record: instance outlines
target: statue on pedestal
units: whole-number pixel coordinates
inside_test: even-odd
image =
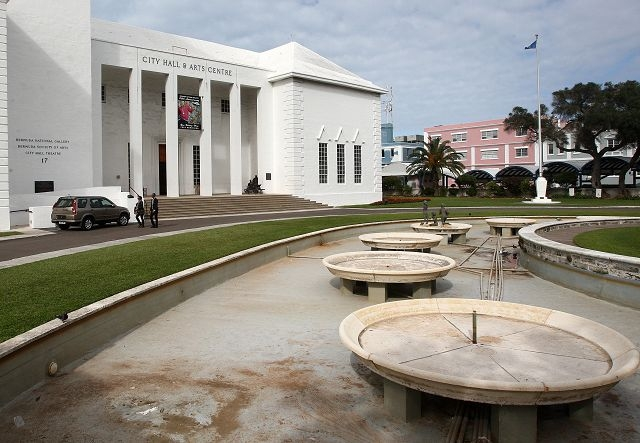
[[[429,216],[428,211],[428,202],[429,201],[425,200],[423,202],[423,220],[421,223],[421,225],[428,225],[428,220]]]
[[[441,220],[442,225],[445,225],[448,217],[448,211],[444,206],[442,203],[440,210],[440,214]]]

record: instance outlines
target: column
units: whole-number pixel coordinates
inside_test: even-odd
[[[178,91],[177,86],[178,80],[176,74],[170,73],[167,78],[165,86],[166,107],[165,111],[166,127],[166,168],[167,196],[172,197],[179,197],[179,166],[178,143],[178,131],[177,124],[178,120],[177,109],[177,97]]]
[[[200,195],[205,196],[211,196],[213,192],[212,149],[212,136],[211,113],[211,99],[210,82],[207,78],[200,81],[199,95],[202,101],[202,130],[200,140]]]
[[[0,0],[0,137],[0,230],[10,230],[10,224],[9,171],[8,138],[8,112],[7,95],[8,91],[7,68],[7,31],[6,18],[7,0]]]
[[[230,103],[230,193],[233,195],[241,195],[244,188],[242,173],[242,155],[241,100],[240,85],[234,83],[231,88],[229,97]]]
[[[136,66],[130,71],[129,82],[129,135],[131,166],[131,186],[135,192],[142,195],[144,186],[143,165],[142,155],[143,149],[142,108],[142,92],[141,81],[142,73]]]

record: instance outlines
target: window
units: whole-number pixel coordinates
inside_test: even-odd
[[[553,143],[548,143],[547,146],[547,151],[548,155],[555,155],[555,144]]]
[[[458,154],[458,160],[466,160],[467,158],[467,151],[456,151]]]
[[[493,149],[491,150],[483,150],[481,153],[481,159],[483,160],[487,160],[498,159],[498,151],[497,149]]]
[[[195,187],[200,185],[200,146],[194,144],[192,153],[193,169],[193,183],[194,187]]]
[[[327,183],[328,172],[327,149],[327,143],[319,143],[319,183]]]
[[[528,147],[517,147],[519,148],[515,148],[515,156],[516,158],[521,157],[527,157],[528,155]]]
[[[345,183],[345,151],[344,144],[337,144],[337,155],[336,159],[337,175],[337,183]]]
[[[221,112],[224,113],[230,113],[230,101],[227,99],[221,99]]]
[[[620,142],[614,138],[607,138],[606,141],[606,147],[608,148],[615,147],[619,146]]]
[[[166,107],[166,93],[164,92],[162,92],[161,97],[161,105],[163,108]]]
[[[519,127],[521,128],[517,128],[515,132],[515,135],[519,137],[526,136],[528,133],[528,129],[523,127]]]
[[[452,142],[462,142],[467,141],[467,134],[466,132],[463,132],[459,133],[453,133],[451,134]]]
[[[481,138],[482,140],[493,139],[497,139],[498,137],[498,131],[497,129],[494,129],[490,130],[485,130],[481,131]]]
[[[101,85],[101,99],[102,103],[106,103],[106,89],[105,85]]]
[[[362,183],[362,164],[361,145],[354,145],[354,183]]]

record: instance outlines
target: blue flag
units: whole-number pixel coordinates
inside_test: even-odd
[[[525,47],[524,49],[526,50],[531,49],[535,49],[537,45],[537,40],[536,40],[530,44],[531,45]]]

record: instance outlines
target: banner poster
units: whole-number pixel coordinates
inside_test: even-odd
[[[178,97],[178,129],[201,130],[202,120],[202,110],[201,99],[199,96],[195,96],[179,94]]]

